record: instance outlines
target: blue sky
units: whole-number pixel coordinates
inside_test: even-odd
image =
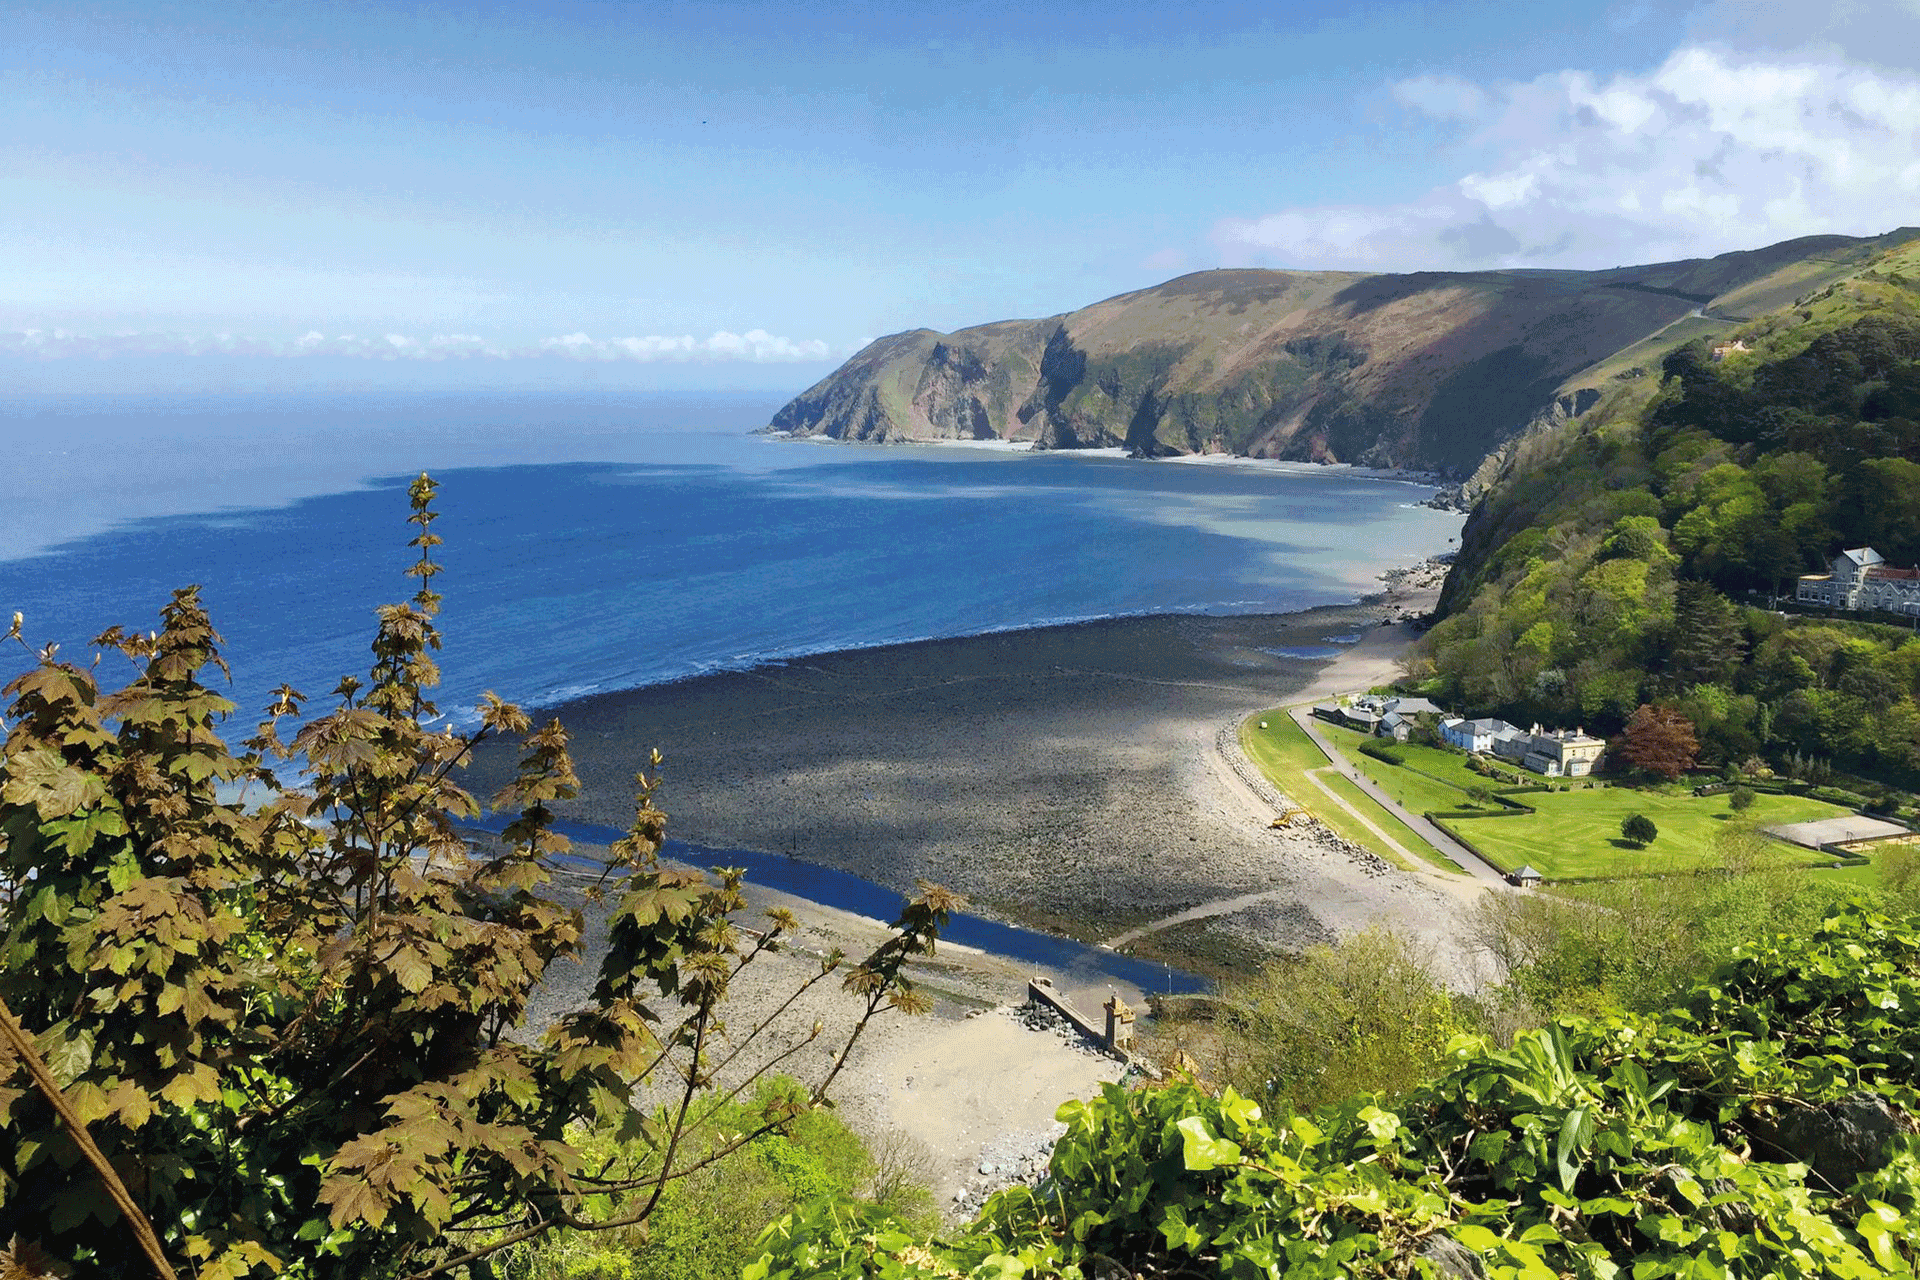
[[[0,380],[30,391],[272,384],[276,381],[560,385],[591,377],[641,385],[800,388],[879,333],[1061,311],[1191,270],[1227,265],[1383,270],[1610,265],[1724,251],[1822,230],[1868,235],[1920,220],[1920,0],[1828,5],[1605,3],[727,5],[713,4],[17,4],[9,8],[0,75]]]

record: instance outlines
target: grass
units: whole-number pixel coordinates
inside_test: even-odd
[[[1716,837],[1734,823],[1766,826],[1825,818],[1848,811],[1836,806],[1802,798],[1761,794],[1746,814],[1733,815],[1724,796],[1698,797],[1687,794],[1613,787],[1602,789],[1532,794],[1523,798],[1539,812],[1516,818],[1449,819],[1449,823],[1503,869],[1512,870],[1529,863],[1549,879],[1646,875],[1693,870],[1716,863]],[[1645,848],[1636,848],[1619,836],[1622,820],[1636,811],[1653,820],[1659,836]],[[1821,860],[1814,854],[1779,846],[1782,856],[1809,865]]]
[[[1331,803],[1306,773],[1328,766],[1326,757],[1281,708],[1251,716],[1241,725],[1241,743],[1248,756],[1289,800],[1310,812],[1340,836],[1373,851],[1405,870],[1406,861],[1385,845],[1373,833],[1340,806]],[[1460,869],[1350,782],[1331,774],[1321,775],[1329,787],[1407,849],[1436,866],[1456,872]],[[1263,719],[1269,728],[1257,728]]]

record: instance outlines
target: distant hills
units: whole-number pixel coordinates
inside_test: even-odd
[[[1656,372],[1664,353],[1828,286],[1878,251],[1920,236],[1908,227],[1879,237],[1816,236],[1716,257],[1609,270],[1383,274],[1242,270],[1200,272],[1045,319],[1000,321],[945,334],[922,328],[878,339],[778,411],[769,430],[860,441],[1027,440],[1042,448],[1123,447],[1143,456],[1213,453],[1430,470],[1463,479],[1530,425],[1578,414],[1612,383]]]

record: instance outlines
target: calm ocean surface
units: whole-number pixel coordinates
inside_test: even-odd
[[[533,705],[816,652],[1108,616],[1169,612],[1268,613],[1348,600],[1375,589],[1380,571],[1446,548],[1460,518],[1417,506],[1429,489],[1332,473],[939,447],[871,447],[776,441],[750,435],[778,406],[776,398],[626,395],[499,397],[305,395],[204,400],[111,398],[0,402],[11,467],[0,481],[0,616],[22,610],[28,638],[84,659],[87,640],[111,624],[151,628],[172,587],[198,582],[226,642],[244,725],[281,681],[314,696],[317,707],[342,674],[366,670],[374,607],[409,595],[405,483],[423,468],[440,480],[446,682],[439,701],[458,721],[484,689]],[[0,659],[8,676],[25,662],[17,652]]]

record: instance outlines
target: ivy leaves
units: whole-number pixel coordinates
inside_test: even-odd
[[[1855,1279],[1915,1273],[1920,1225],[1920,1079],[1912,1068],[1920,1011],[1908,988],[1920,975],[1920,919],[1897,921],[1852,907],[1804,937],[1751,944],[1679,1009],[1659,1018],[1570,1019],[1520,1036],[1505,1050],[1466,1037],[1452,1044],[1442,1070],[1390,1111],[1364,1095],[1313,1112],[1272,1117],[1230,1090],[1211,1097],[1191,1085],[1104,1089],[1098,1098],[1065,1104],[1047,1182],[994,1196],[975,1222],[940,1240],[895,1245],[885,1231],[820,1208],[770,1230],[755,1276],[770,1280],[1005,1275],[1083,1279],[1091,1275],[1357,1276],[1484,1275],[1490,1279],[1818,1276]],[[1886,1118],[1878,1137],[1862,1142],[1859,1116]],[[1821,1177],[1843,1157],[1864,1172]],[[1819,1122],[1840,1114],[1854,1127]]]

